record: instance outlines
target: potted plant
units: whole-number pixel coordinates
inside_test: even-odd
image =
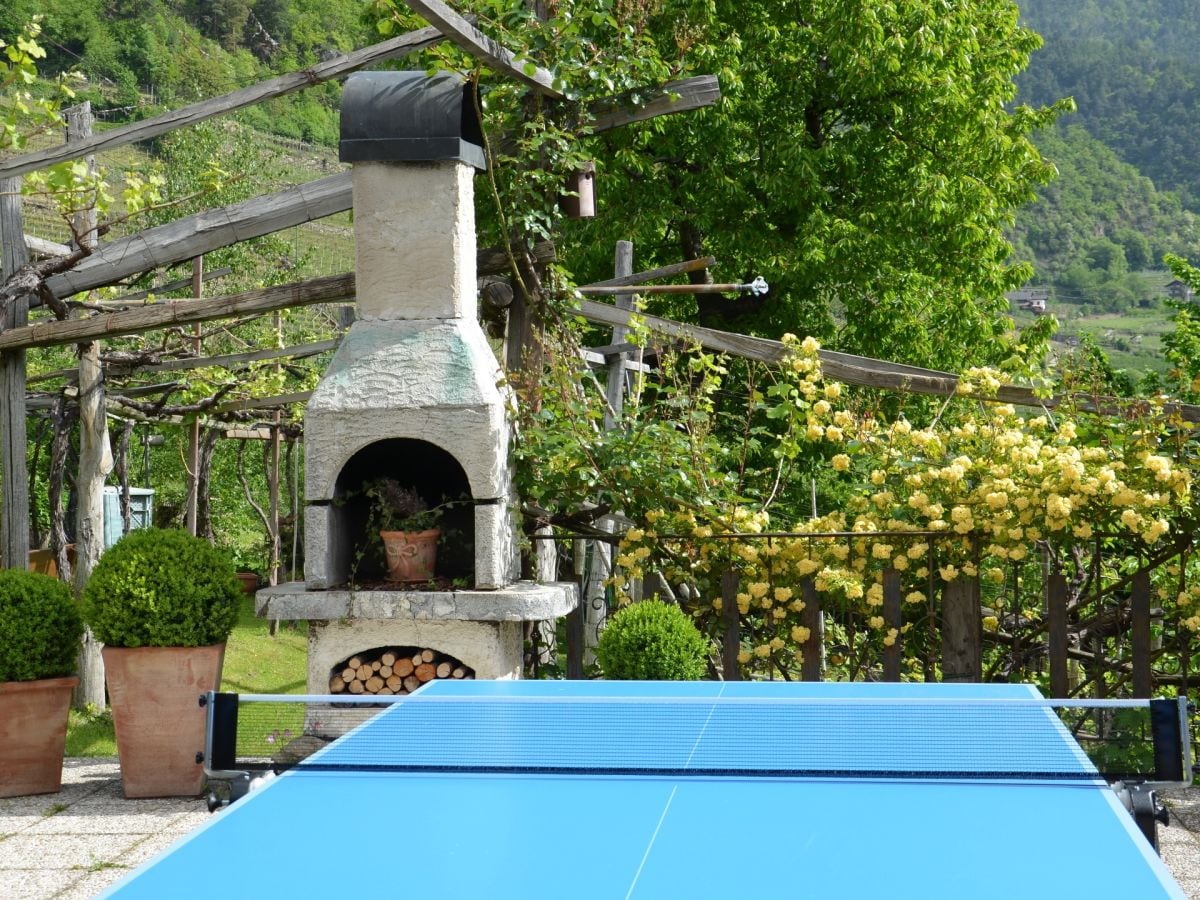
[[[381,477],[365,482],[361,492],[367,499],[369,507],[368,531],[378,531],[382,541],[387,568],[386,580],[397,582],[422,582],[432,580],[436,564],[437,544],[442,532],[438,525],[448,503],[430,507],[416,489],[390,477]]]
[[[225,643],[236,621],[242,592],[228,553],[182,530],[149,528],[132,531],[105,552],[84,589],[84,614],[98,641],[102,641],[108,691],[115,727],[125,797],[195,796],[203,789],[203,770],[196,758],[204,743],[205,718],[197,700],[202,693],[219,688]]]
[[[60,791],[69,706],[72,692],[79,679],[74,675],[83,627],[81,617],[69,586],[46,575],[5,569],[0,572],[0,798]]]

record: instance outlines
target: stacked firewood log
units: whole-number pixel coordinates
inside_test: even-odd
[[[401,695],[410,693],[425,683],[437,679],[474,679],[475,672],[452,657],[431,649],[399,648],[383,648],[379,650],[353,656],[332,673],[329,686],[331,693],[371,694],[378,695]]]

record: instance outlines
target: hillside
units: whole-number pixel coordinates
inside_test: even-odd
[[[1079,110],[1075,120],[1162,189],[1176,192],[1190,209],[1200,209],[1200,156],[1194,151],[1200,128],[1200,106],[1196,102],[1200,86],[1200,0],[1083,0],[1066,5],[1061,0],[1018,0],[1024,22],[1044,37],[1045,45],[1018,80],[1022,99],[1037,105],[1066,96],[1074,97]]]

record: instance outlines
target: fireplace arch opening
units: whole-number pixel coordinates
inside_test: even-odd
[[[364,492],[365,486],[374,479],[389,478],[417,493],[429,508],[439,508],[439,537],[434,580],[443,586],[474,584],[475,505],[467,476],[462,466],[452,454],[432,443],[420,439],[394,438],[375,442],[356,452],[343,466],[335,482],[331,514],[329,559],[334,563],[337,580],[344,584],[360,587],[394,587],[386,582],[387,571],[382,542],[376,530],[371,528],[370,502]]]

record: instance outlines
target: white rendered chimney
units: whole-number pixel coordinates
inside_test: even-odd
[[[340,498],[352,487],[346,479],[367,463],[394,467],[391,473],[421,487],[432,475],[421,468],[425,450],[406,460],[406,448],[426,443],[447,454],[460,469],[474,506],[474,587],[498,589],[515,580],[518,560],[510,507],[511,491],[507,456],[509,433],[501,369],[477,320],[473,174],[485,164],[473,105],[460,78],[446,74],[430,77],[420,72],[376,72],[351,75],[343,93],[341,158],[354,163],[353,182],[358,320],[354,323],[308,403],[305,422],[306,468],[306,584],[316,590],[345,583],[351,574],[354,539]]]

